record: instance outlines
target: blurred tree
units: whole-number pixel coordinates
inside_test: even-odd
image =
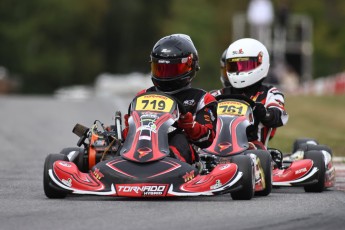
[[[206,0],[190,0],[187,5],[185,0],[173,0],[171,7],[171,14],[163,20],[162,32],[166,35],[176,33],[184,33],[190,35],[198,51],[201,70],[197,74],[197,76],[194,81],[194,84],[202,85],[202,79],[206,78],[210,71],[216,62],[213,58],[217,53],[214,47],[216,44],[215,38],[217,33],[212,25],[214,24],[215,16],[214,5],[210,2]]]
[[[170,14],[166,16],[162,22],[162,31],[164,35],[175,33],[184,33],[190,35],[199,53],[200,64],[201,68],[194,81],[193,85],[209,90],[221,87],[221,84],[219,79],[220,57],[225,48],[231,43],[231,23],[232,13],[234,9],[234,5],[229,1],[195,0],[189,0],[188,2],[181,0],[173,0],[171,6],[171,10]]]
[[[327,0],[315,1],[311,4],[307,1],[294,1],[289,1],[290,9],[292,14],[298,14],[307,15],[311,17],[313,21],[313,42],[314,54],[313,77],[317,78],[322,76],[326,76],[343,71],[344,71],[345,61],[345,32],[343,29],[343,22],[345,19],[344,10],[345,12],[345,1],[341,0]],[[279,0],[274,0],[276,6]]]
[[[103,69],[102,51],[96,45],[99,41],[99,37],[102,31],[99,27],[106,8],[105,1],[89,0],[77,0],[73,1],[63,0],[38,0],[24,1],[2,0],[0,8],[0,37],[2,42],[0,45],[0,64],[4,65],[12,71],[19,73],[22,77],[23,92],[27,93],[31,92],[36,93],[48,93],[55,89],[59,86],[76,83],[89,83],[97,73]]]
[[[114,73],[126,73],[134,71],[146,72],[150,72],[149,55],[155,41],[160,35],[159,29],[161,25],[161,21],[165,14],[169,14],[169,9],[170,1],[153,0],[149,1],[143,0],[130,1],[126,0],[119,0],[113,1],[109,0],[109,7],[105,19],[105,35],[104,39],[105,59],[106,65],[105,70]]]
[[[32,0],[28,1],[12,0],[0,0],[0,64],[6,67],[11,73],[15,73],[21,77],[23,85],[22,91],[26,93],[50,93],[58,87],[75,84],[91,84],[99,73],[106,71],[113,73],[149,72],[149,54],[155,42],[163,36],[174,33],[185,33],[191,36],[199,52],[201,69],[193,85],[209,90],[220,87],[219,74],[219,59],[223,51],[232,41],[232,17],[234,13],[245,12],[247,8],[248,0],[243,1],[229,0],[168,0],[164,1],[158,0],[147,1],[143,0],[130,1],[126,0],[76,0],[72,1],[64,0]],[[342,23],[345,18],[345,1],[339,0],[328,0],[314,1],[312,5],[307,1],[296,1],[290,0],[290,13],[307,14],[313,18],[314,26],[314,77],[322,76],[343,71],[345,63],[345,32],[342,28]],[[279,0],[273,0],[275,7]]]
[[[327,76],[331,74],[337,73],[344,70],[345,62],[345,32],[343,28],[343,23],[345,20],[345,16],[343,12],[345,11],[345,1],[339,0],[324,0],[318,4],[321,8],[314,9],[311,13],[313,17],[314,23],[314,43],[315,53],[314,57],[315,61],[315,67],[314,72],[316,78],[322,76]]]

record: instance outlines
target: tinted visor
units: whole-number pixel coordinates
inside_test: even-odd
[[[262,57],[260,55],[257,57],[243,57],[227,59],[226,66],[227,73],[228,72],[232,73],[237,72],[248,72],[256,68],[261,65],[262,61]]]
[[[152,57],[151,64],[151,71],[153,76],[157,78],[171,78],[173,77],[182,75],[191,71],[192,70],[192,66],[193,60],[192,55],[188,55],[190,56],[184,58],[168,59],[161,59]]]

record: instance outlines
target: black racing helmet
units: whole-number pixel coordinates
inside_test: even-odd
[[[174,34],[161,38],[154,46],[150,56],[151,68],[151,77],[153,83],[158,90],[165,92],[174,92],[179,91],[189,86],[196,73],[199,69],[198,58],[198,53],[190,37],[184,34]]]
[[[220,79],[222,83],[223,87],[227,87],[231,86],[231,84],[228,78],[226,71],[226,57],[227,49],[225,49],[221,56],[220,61],[220,70],[221,68],[220,72],[221,76]]]

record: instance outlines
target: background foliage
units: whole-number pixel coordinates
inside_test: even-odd
[[[130,1],[126,0],[32,0],[28,1],[14,0],[0,0],[0,66],[4,66],[22,82],[21,93],[50,93],[58,87],[76,84],[92,84],[96,76],[102,72],[119,73],[141,72],[148,73],[149,69],[148,61],[150,51],[156,41],[163,36],[173,33],[185,33],[191,36],[199,52],[201,63],[201,69],[195,80],[195,84],[206,89],[220,88],[219,75],[219,58],[224,49],[231,43],[232,35],[232,17],[235,13],[247,11],[248,0],[241,1],[231,0],[153,0],[149,1],[141,0]],[[312,1],[290,0],[289,6],[292,13],[299,13],[308,15],[312,18],[314,25],[314,78],[342,71],[345,63],[345,32],[342,25],[345,18],[345,1],[339,0],[326,0]],[[273,0],[274,6],[278,4],[279,0]]]
[[[345,128],[345,124],[343,121],[343,116],[345,113],[345,109],[342,105],[345,100],[345,95],[337,96],[288,96],[286,100],[286,108],[289,114],[289,120],[286,126],[279,128],[273,139],[269,142],[269,146],[277,148],[281,150],[285,153],[291,153],[292,149],[292,145],[296,138],[312,138],[317,140],[321,144],[329,146],[335,155],[345,157],[345,148],[344,144],[345,140],[344,132]]]

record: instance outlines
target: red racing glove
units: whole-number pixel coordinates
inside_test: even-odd
[[[185,132],[190,139],[196,141],[203,135],[208,132],[208,129],[206,127],[195,121],[194,122],[193,115],[189,112],[185,114],[180,116],[180,118],[178,122],[178,126],[182,129],[184,129]]]

